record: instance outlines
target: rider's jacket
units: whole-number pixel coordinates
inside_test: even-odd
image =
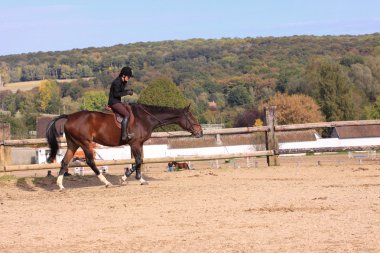
[[[129,86],[127,82],[123,82],[121,78],[122,77],[117,77],[112,83],[110,89],[108,103],[108,105],[112,105],[116,103],[121,103],[121,97],[124,96],[129,95],[127,94],[131,91],[129,89],[125,89]]]

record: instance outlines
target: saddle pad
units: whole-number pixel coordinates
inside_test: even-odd
[[[103,113],[113,117],[114,120],[117,127],[121,129],[121,123],[123,119],[123,118],[120,114],[116,113],[112,112],[114,111],[108,111],[110,110],[106,109],[101,112]]]

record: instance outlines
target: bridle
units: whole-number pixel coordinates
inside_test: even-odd
[[[186,121],[186,129],[190,129],[190,132],[193,134],[195,131],[194,126],[199,126],[201,129],[201,125],[197,123],[193,124],[191,122],[189,118],[190,118],[189,113],[190,112],[186,110],[185,112],[184,110],[184,113]],[[190,124],[190,128],[188,128],[188,124]]]

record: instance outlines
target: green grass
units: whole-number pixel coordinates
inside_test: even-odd
[[[5,182],[16,181],[17,179],[17,177],[13,175],[2,175],[4,176],[0,176],[0,182]]]

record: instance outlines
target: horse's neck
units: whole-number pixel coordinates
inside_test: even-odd
[[[178,111],[178,113],[167,113],[161,112],[163,113],[158,113],[155,115],[157,123],[155,126],[156,127],[162,126],[170,124],[174,124],[178,123],[181,115]]]
[[[182,115],[180,110],[176,111],[165,112],[165,111],[156,112],[152,112],[147,110],[146,112],[152,123],[152,128],[154,129],[158,127],[170,124],[176,124],[179,122],[181,115]]]

